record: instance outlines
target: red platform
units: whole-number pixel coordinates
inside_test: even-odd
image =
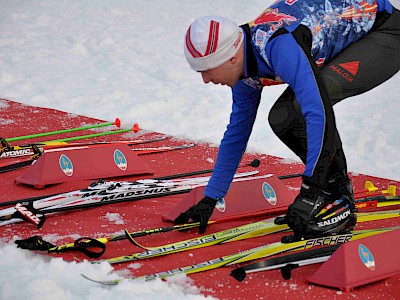
[[[306,278],[311,283],[338,289],[345,291],[351,291],[355,288],[372,282],[376,282],[400,274],[400,259],[398,254],[400,251],[400,230],[396,230],[359,240],[343,244],[339,248],[312,276]]]
[[[114,177],[143,174],[153,174],[153,172],[142,159],[137,156],[128,145],[99,144],[94,147],[71,147],[56,149],[46,152],[20,176],[14,180],[18,183],[30,185],[36,188],[43,188],[47,185],[87,179],[107,178]]]
[[[233,182],[226,196],[218,202],[210,220],[224,220],[231,219],[235,217],[248,217],[278,213],[282,214],[286,211],[288,206],[294,201],[295,194],[290,191],[276,176],[272,176],[268,175],[255,177],[262,177],[258,179],[246,180],[249,178],[243,178]],[[190,207],[200,201],[204,196],[205,187],[199,187],[194,189],[177,205],[169,212],[162,217],[166,221],[173,221],[180,213],[185,211]]]
[[[321,265],[306,266],[293,271],[292,279],[285,281],[279,271],[272,271],[249,274],[244,282],[239,283],[229,275],[234,265],[196,274],[189,275],[198,287],[202,287],[203,293],[221,299],[382,299],[399,299],[400,291],[400,276],[395,276],[379,282],[363,286],[352,292],[340,294],[333,290],[307,284],[306,277],[314,273]],[[182,194],[172,196],[108,205],[100,207],[49,216],[41,229],[37,229],[31,224],[21,223],[0,227],[0,233],[3,239],[11,238],[15,235],[25,238],[35,235],[49,236],[54,235],[59,237],[57,244],[72,242],[77,236],[110,236],[126,228],[131,231],[166,226],[172,224],[163,221],[162,216],[171,211],[186,195]],[[0,107],[2,118],[14,121],[0,129],[4,138],[54,130],[69,128],[102,121],[54,110],[29,106],[10,101],[2,100],[6,104]],[[140,269],[127,268],[127,264],[116,265],[115,269],[137,276],[150,274],[193,264],[280,240],[283,233],[189,251],[142,261]],[[140,156],[155,173],[155,177],[212,168],[217,154],[217,148],[198,142],[195,147],[183,150]],[[75,181],[53,185],[41,190],[15,184],[14,179],[26,171],[22,169],[1,174],[0,186],[1,190],[1,202],[29,197],[46,195],[70,191],[87,187],[93,180]],[[283,159],[263,154],[245,153],[242,162],[249,163],[256,158],[261,160],[260,175],[271,174],[278,176],[302,172],[304,165],[295,163],[287,164]],[[155,246],[199,236],[197,230],[186,232],[172,232],[139,238],[138,242],[147,246]],[[107,250],[102,257],[107,258],[141,251],[124,240],[107,244]],[[399,188],[400,182],[358,174],[352,177],[355,188],[362,189],[366,180],[371,180],[378,188],[385,188],[390,184],[394,184]],[[207,234],[263,219],[266,217],[262,216],[214,224],[207,229]],[[138,133],[128,133],[96,139],[98,141],[108,141],[160,136],[160,133],[139,131]],[[358,225],[357,229],[398,225],[399,219],[376,221],[373,225],[366,223]],[[186,144],[193,141],[181,140],[172,138],[152,144],[152,146],[177,145]],[[288,189],[296,193],[300,184],[299,178],[281,180]],[[106,219],[106,213],[119,213],[124,224],[116,224]],[[76,252],[60,256],[67,260],[86,259],[85,255]],[[126,177],[126,181],[151,177],[146,175]],[[53,139],[78,135],[71,133],[53,137]],[[241,171],[254,170],[250,167],[243,167]]]

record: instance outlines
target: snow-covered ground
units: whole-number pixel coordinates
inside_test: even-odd
[[[273,1],[241,0],[163,1],[152,0],[140,1],[118,0],[79,1],[53,0],[30,1],[2,0],[0,4],[0,97],[33,105],[52,108],[111,121],[119,117],[127,127],[137,122],[143,128],[194,140],[219,143],[228,121],[231,103],[229,88],[204,84],[200,75],[190,69],[183,56],[183,38],[188,25],[198,16],[215,14],[231,18],[240,24],[253,19]],[[188,278],[177,278],[178,282],[128,283],[110,289],[82,280],[79,275],[83,270],[105,274],[110,270],[108,265],[68,264],[58,260],[48,261],[4,243],[0,248],[0,264],[3,272],[0,278],[0,299],[7,299],[103,299],[126,299],[134,297],[138,299],[197,299],[203,296],[189,283],[182,284]],[[348,99],[335,106],[336,118],[347,156],[350,171],[400,180],[400,140],[398,115],[400,110],[400,73],[387,82],[366,94]],[[269,109],[286,86],[265,88],[254,130],[247,151],[255,151],[292,159],[297,159],[272,133],[267,120]],[[0,127],[7,124],[0,114]],[[394,0],[398,7],[400,1]]]

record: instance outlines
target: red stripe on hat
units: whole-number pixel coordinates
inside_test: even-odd
[[[190,26],[187,32],[186,37],[186,47],[193,58],[200,57],[204,56],[198,51],[196,49],[193,44],[191,40],[190,34],[191,30],[191,26]]]
[[[215,52],[217,48],[219,31],[219,22],[217,22],[213,20],[211,20],[210,25],[209,36],[207,48],[204,55],[206,56],[211,54]]]

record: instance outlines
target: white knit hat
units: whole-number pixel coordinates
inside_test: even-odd
[[[191,24],[187,31],[184,46],[184,54],[192,69],[196,71],[205,71],[219,66],[226,62],[236,54],[244,40],[244,35],[242,29],[234,22],[225,18],[217,16],[206,16],[197,19]]]

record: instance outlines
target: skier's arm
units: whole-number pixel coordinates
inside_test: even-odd
[[[233,100],[232,111],[230,117],[230,121],[220,145],[216,162],[212,176],[205,190],[205,195],[214,199],[224,197],[228,190],[232,181],[234,175],[244,152],[253,127],[261,95],[261,90],[256,89],[247,85],[243,81],[239,81],[232,89]]]

